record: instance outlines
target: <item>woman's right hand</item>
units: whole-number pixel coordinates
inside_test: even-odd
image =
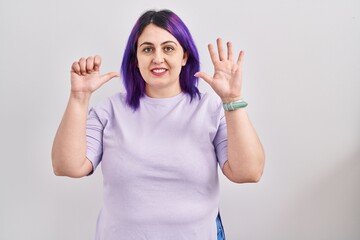
[[[120,75],[116,72],[112,72],[102,75],[99,72],[101,64],[101,60],[100,56],[93,56],[95,57],[81,58],[80,60],[73,63],[71,69],[71,92],[68,104],[54,140],[52,151],[52,160],[54,172],[58,176],[80,177],[88,175],[93,169],[91,162],[86,157],[87,146],[86,137],[86,125],[88,112],[89,102],[92,93],[99,88],[105,83],[111,79]]]
[[[73,63],[71,69],[71,90],[72,94],[89,95],[95,91],[99,88],[105,83],[115,77],[121,76],[116,72],[110,72],[100,76],[101,57],[97,55],[93,57],[84,58],[83,57]]]

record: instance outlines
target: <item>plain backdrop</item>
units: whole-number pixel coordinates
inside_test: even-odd
[[[98,54],[103,58],[102,72],[119,71],[124,47],[131,29],[139,16],[147,9],[171,9],[181,17],[192,33],[200,53],[202,70],[212,74],[213,69],[207,50],[207,43],[214,43],[217,37],[232,41],[237,51],[244,50],[244,97],[249,104],[247,109],[265,148],[267,158],[264,176],[258,184],[233,184],[221,175],[221,209],[227,237],[231,240],[246,239],[254,240],[271,239],[360,240],[360,43],[360,2],[356,0],[266,0],[178,1],[114,1],[75,0],[71,1],[27,0],[0,0],[0,132],[1,162],[0,187],[0,239],[80,240],[94,239],[96,219],[102,203],[102,178],[100,169],[91,177],[74,179],[53,176],[50,155],[53,139],[67,102],[70,88],[70,65],[80,57]],[[121,79],[114,79],[93,95],[92,105],[123,89]],[[204,91],[213,91],[201,80],[199,86]]]

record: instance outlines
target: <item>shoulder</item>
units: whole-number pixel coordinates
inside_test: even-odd
[[[90,112],[92,111],[96,113],[99,117],[104,117],[106,118],[113,115],[117,108],[127,107],[126,106],[125,97],[124,93],[119,92],[115,94],[104,99],[97,103],[92,107],[91,106]]]
[[[213,112],[217,113],[221,112],[222,108],[222,103],[220,98],[219,97],[219,96],[212,92],[203,92],[205,93],[200,93],[200,102],[202,107],[206,108],[209,112]]]
[[[213,92],[201,92],[200,95],[201,100],[204,101],[217,105],[220,105],[221,104],[221,100],[218,95]]]

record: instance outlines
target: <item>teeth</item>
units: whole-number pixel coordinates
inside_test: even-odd
[[[167,71],[164,69],[154,69],[153,72],[157,73],[161,73]]]

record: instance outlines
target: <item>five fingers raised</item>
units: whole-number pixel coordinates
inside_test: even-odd
[[[216,52],[214,47],[212,44],[208,44],[208,48],[212,62],[215,63],[218,61],[221,61],[228,60],[232,62],[234,61],[234,58],[233,47],[231,42],[227,42],[226,44],[227,48],[227,53],[225,51],[223,47],[223,43],[221,38],[219,38],[215,41],[217,41],[217,47],[218,51]],[[240,51],[237,61],[237,64],[240,64],[243,58],[244,53],[242,52],[244,51]]]

